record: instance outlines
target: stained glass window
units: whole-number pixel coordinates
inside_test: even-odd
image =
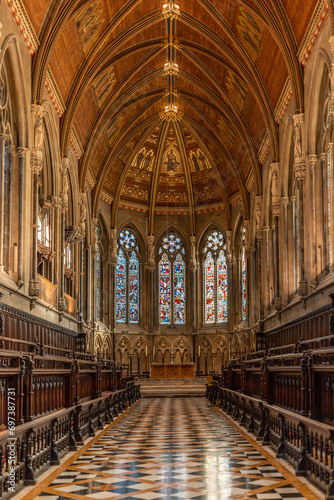
[[[118,243],[118,249],[116,269],[116,321],[122,323],[138,324],[140,319],[140,272],[139,249],[136,237],[128,228],[120,232]]]
[[[205,262],[204,267],[205,265],[205,323],[215,323],[215,264],[211,252],[208,252]]]
[[[101,280],[102,276],[101,263],[101,255],[100,246],[98,246],[98,251],[96,259],[96,312],[97,320],[101,322]]]
[[[241,254],[240,252],[241,263],[240,270],[241,274],[240,278],[241,286],[241,321],[245,321],[247,316],[246,312],[247,308],[247,285],[246,266],[245,243],[245,235],[246,231],[244,226],[241,232]]]
[[[225,323],[228,319],[228,280],[226,256],[226,247],[223,234],[219,231],[215,230],[210,233],[206,240],[204,250],[204,323],[209,324]]]
[[[185,287],[185,264],[181,256],[181,254],[177,254],[176,258],[173,265],[174,281],[174,324],[185,324],[185,310],[186,306]]]
[[[224,251],[220,251],[218,256],[217,263],[217,318],[219,323],[222,322],[227,321],[228,313],[227,305],[228,303],[228,290],[227,269],[226,256]]]
[[[139,261],[136,254],[133,250],[130,255],[129,264],[129,323],[139,323]]]
[[[125,323],[127,318],[126,310],[127,310],[126,292],[127,276],[127,262],[124,253],[121,248],[118,252],[116,268],[116,321],[118,322]]]
[[[174,233],[170,233],[163,238],[159,251],[160,258],[159,265],[159,324],[185,324],[186,320],[186,286],[185,263],[184,259],[185,251],[181,239]]]
[[[166,254],[163,254],[159,264],[159,310],[160,324],[171,324],[171,267],[170,262]]]

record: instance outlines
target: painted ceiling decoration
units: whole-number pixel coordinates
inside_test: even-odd
[[[175,1],[115,0],[70,0],[55,2],[46,0],[16,0],[10,0],[7,4],[32,57],[33,77],[32,98],[34,103],[41,103],[48,94],[60,119],[62,156],[67,156],[70,146],[78,159],[79,179],[82,191],[87,180],[93,192],[93,211],[97,209],[98,200],[102,198],[110,203],[115,221],[118,207],[149,213],[151,228],[154,213],[187,213],[193,222],[196,213],[213,210],[225,210],[228,222],[232,205],[242,203],[246,219],[249,212],[249,191],[254,185],[257,195],[261,194],[262,165],[269,153],[272,161],[279,161],[278,140],[278,126],[291,100],[296,113],[302,113],[304,104],[302,78],[311,50],[328,13],[329,3],[323,0],[307,0],[300,2],[293,0],[227,0],[179,0]]]

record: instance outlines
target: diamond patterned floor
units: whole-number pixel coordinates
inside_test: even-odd
[[[57,469],[57,473],[26,495],[25,500],[36,498],[40,500],[87,499],[143,500],[170,499],[224,500],[245,498],[267,500],[317,498],[304,485],[287,472],[284,477],[276,468],[274,459],[269,461],[215,409],[210,407],[204,398],[159,398],[148,400],[141,400],[80,456],[76,456]]]

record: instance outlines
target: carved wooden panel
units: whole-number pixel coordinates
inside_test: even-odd
[[[166,364],[156,364],[152,363],[151,366],[151,379],[179,379],[190,378],[190,379],[195,377],[195,364],[172,364],[174,363]]]

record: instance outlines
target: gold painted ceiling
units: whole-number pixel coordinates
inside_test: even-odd
[[[42,102],[46,78],[50,67],[65,108],[61,121],[61,148],[64,157],[71,142],[80,146],[79,175],[82,191],[88,175],[92,179],[94,208],[102,194],[121,206],[134,203],[141,211],[153,210],[157,212],[172,208],[194,213],[204,207],[224,207],[229,220],[230,205],[238,198],[242,202],[247,217],[249,185],[254,185],[258,195],[261,190],[261,146],[267,140],[273,160],[278,160],[278,126],[273,116],[288,79],[296,113],[303,112],[302,67],[298,55],[311,21],[318,14],[320,2],[309,0],[180,0],[173,2],[138,0],[65,0],[61,1],[23,0],[25,9],[39,40],[39,46],[33,57],[33,102]]]

